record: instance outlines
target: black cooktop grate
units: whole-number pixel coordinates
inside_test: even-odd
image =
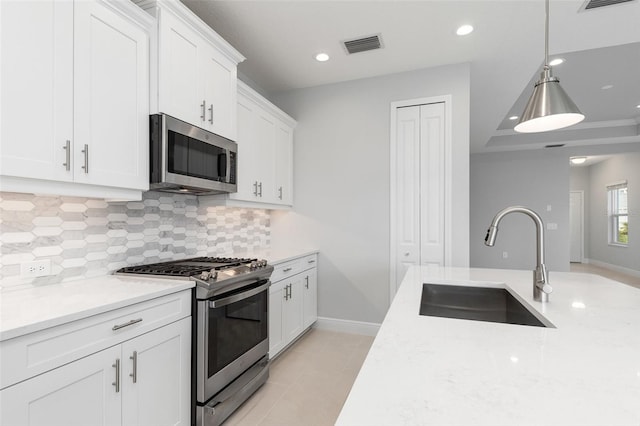
[[[213,269],[219,270],[238,266],[249,263],[257,259],[239,258],[201,257],[196,258],[183,259],[176,261],[171,261],[152,264],[126,267],[120,269],[116,272],[122,273],[139,274],[159,275],[181,277],[189,277]],[[200,265],[194,265],[190,263],[200,263]],[[207,263],[207,265],[202,264]]]

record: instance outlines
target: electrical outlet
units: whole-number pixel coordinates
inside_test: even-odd
[[[37,260],[39,261],[25,262],[21,263],[21,277],[38,277],[47,276],[51,275],[51,263],[50,259]]]
[[[502,254],[503,259],[507,259],[508,257],[508,253],[507,251],[503,251]]]

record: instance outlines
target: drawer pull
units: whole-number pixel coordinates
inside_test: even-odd
[[[288,267],[290,268],[287,268],[283,269],[283,271],[284,273],[289,272],[294,268]]]
[[[308,260],[308,264],[312,264],[316,262],[315,260]]]
[[[131,320],[125,323],[113,326],[112,329],[114,331],[124,328],[129,326],[143,321],[142,317],[137,319]]]

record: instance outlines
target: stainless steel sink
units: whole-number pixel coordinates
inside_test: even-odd
[[[503,288],[473,287],[424,283],[419,315],[504,323],[542,327],[555,327],[550,322],[539,319],[520,302],[507,290]]]

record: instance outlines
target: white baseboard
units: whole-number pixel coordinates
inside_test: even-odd
[[[319,317],[313,326],[314,328],[339,332],[350,333],[371,336],[375,336],[380,328],[380,324],[374,323],[355,321],[323,317]]]
[[[640,271],[620,266],[608,263],[593,259],[587,259],[587,263],[599,267],[611,270],[617,272],[635,277],[640,278]]]

